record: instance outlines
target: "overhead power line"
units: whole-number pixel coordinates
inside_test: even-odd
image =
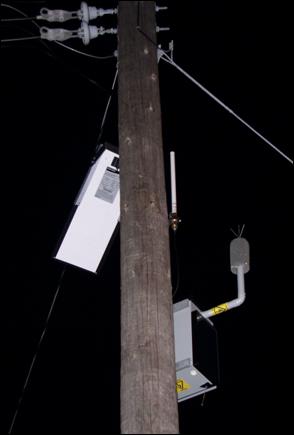
[[[30,21],[36,19],[36,16],[32,17],[26,17],[18,18],[2,19],[0,21],[3,22],[7,22],[24,21]]]
[[[116,57],[116,55],[114,54],[106,56],[99,56],[84,52],[81,51],[73,48],[65,44],[58,41],[53,41],[57,44],[71,51],[84,56],[95,59],[101,60],[112,59]]]
[[[118,68],[116,68],[116,71],[114,77],[110,95],[107,102],[104,114],[102,120],[100,128],[100,132],[98,138],[98,146],[103,134],[104,127],[110,104],[111,102],[114,90],[118,75]]]
[[[100,60],[105,60],[113,58],[117,57],[116,56],[115,52],[111,55],[103,56],[99,56],[84,52],[73,48],[69,46],[58,41],[52,41],[56,44],[60,46],[77,54],[79,54],[89,58]],[[3,3],[1,3],[1,7],[4,7],[12,10],[23,16],[25,19],[30,20],[32,24],[33,24],[40,30],[41,26],[39,26],[37,22],[21,10],[13,6]],[[34,36],[36,37],[24,38],[13,38],[1,40],[1,42],[15,42],[28,39],[38,39],[42,40],[40,36]]]
[[[15,42],[31,40],[35,40],[40,39],[40,36],[30,36],[32,37],[27,37],[13,38],[5,39],[1,40],[1,43]]]
[[[9,428],[8,435],[11,435],[23,400],[25,394],[28,386],[37,357],[48,328],[49,322],[51,318],[60,290],[63,280],[66,269],[64,268],[61,273],[57,287],[53,297],[47,317],[45,323],[43,330],[41,335],[35,352],[30,365],[25,381],[20,395],[18,401],[15,412],[12,419],[11,424]]]
[[[20,4],[42,4],[47,3],[47,0],[27,0],[29,1],[23,0],[19,0],[21,1],[15,0],[9,0],[13,3]]]
[[[38,28],[41,27],[28,16],[28,15],[19,9],[15,7],[5,3],[1,3],[0,6],[5,8],[13,10],[15,12],[16,12],[21,15],[27,19],[29,19],[33,21],[31,22],[35,22],[34,23]]]

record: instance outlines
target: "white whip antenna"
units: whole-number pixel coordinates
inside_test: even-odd
[[[177,209],[177,202],[176,181],[176,177],[175,156],[175,152],[170,152],[170,163],[171,185],[171,212],[169,217],[170,223],[171,228],[175,231],[176,231],[180,222],[180,219],[178,218]]]
[[[177,212],[177,202],[176,183],[176,177],[175,158],[175,152],[171,152],[170,155],[171,178],[171,212],[176,214]]]

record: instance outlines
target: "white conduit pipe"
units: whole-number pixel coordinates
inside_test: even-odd
[[[228,302],[219,305],[205,311],[201,313],[202,317],[207,318],[217,315],[229,310],[237,307],[243,304],[245,300],[246,296],[245,291],[244,270],[244,266],[238,266],[237,271],[238,293],[238,297]]]

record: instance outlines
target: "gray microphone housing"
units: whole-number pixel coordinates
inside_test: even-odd
[[[249,272],[250,268],[250,249],[248,241],[244,238],[238,237],[231,241],[230,248],[230,257],[231,269],[232,273],[237,275],[239,266],[243,266],[243,272],[245,273]]]

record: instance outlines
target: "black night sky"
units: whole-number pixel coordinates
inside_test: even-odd
[[[181,433],[199,433],[247,434],[276,427],[284,434],[278,390],[288,384],[286,364],[280,374],[276,366],[288,357],[283,351],[288,325],[284,317],[290,288],[290,251],[293,218],[290,204],[292,165],[238,122],[170,65],[161,61],[159,65],[162,105],[164,150],[168,180],[169,151],[176,150],[179,211],[182,221],[177,236],[180,276],[180,283],[175,302],[188,298],[204,309],[236,297],[236,277],[230,273],[229,245],[239,224],[245,223],[244,236],[251,246],[251,271],[246,277],[247,298],[243,306],[214,319],[219,339],[221,381],[218,389],[207,394],[204,403],[200,396],[179,405]],[[110,93],[116,66],[116,59],[98,60],[88,58],[51,43],[46,47],[37,40],[1,44],[1,82],[2,216],[2,272],[1,303],[4,325],[1,343],[1,407],[0,433],[7,434],[31,361],[36,349],[63,267],[52,256],[93,156],[105,107]],[[119,239],[118,235],[99,275],[68,267],[14,427],[13,434],[33,435],[119,433],[120,335],[120,294]],[[216,1],[204,2],[195,1],[160,1],[158,5],[169,5],[169,10],[158,13],[158,25],[171,27],[171,31],[158,35],[158,42],[166,49],[170,40],[174,41],[174,60],[261,133],[292,158],[290,119],[290,34],[288,22],[291,7],[285,3]],[[73,48],[100,56],[111,55],[117,48],[116,36],[99,37],[86,48],[79,39],[66,42]],[[6,1],[30,16],[37,15],[41,6],[78,10],[80,1],[16,2]],[[117,93],[115,89],[101,140],[118,145],[117,116]],[[36,35],[38,30],[31,22],[2,23],[1,39]],[[18,13],[1,6],[1,18],[19,17]],[[105,17],[100,25],[116,27],[116,17]],[[117,2],[96,0],[96,7],[113,7]],[[59,27],[78,27],[78,22],[72,21]]]

